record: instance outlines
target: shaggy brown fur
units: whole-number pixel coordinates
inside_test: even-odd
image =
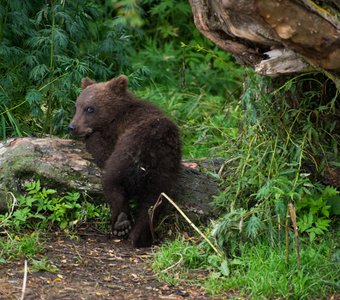
[[[82,79],[82,92],[76,101],[76,113],[69,127],[73,134],[84,138],[87,149],[92,155],[97,165],[104,170],[102,180],[104,193],[110,206],[112,217],[112,231],[114,235],[121,236],[126,234],[131,227],[129,208],[129,200],[134,199],[138,202],[138,211],[129,238],[135,247],[149,246],[152,242],[152,237],[149,225],[148,209],[155,203],[161,192],[169,193],[176,179],[180,168],[181,150],[181,144],[178,130],[175,124],[171,121],[157,108],[149,103],[139,100],[127,90],[128,81],[126,76],[120,76],[107,82],[97,83],[88,78]]]

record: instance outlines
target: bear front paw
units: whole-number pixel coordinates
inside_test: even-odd
[[[116,222],[114,223],[112,232],[114,236],[121,237],[127,235],[131,229],[131,223],[126,213],[122,212],[118,215]]]

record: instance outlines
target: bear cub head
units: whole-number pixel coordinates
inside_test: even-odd
[[[73,135],[81,137],[87,137],[97,130],[99,130],[107,127],[107,125],[114,121],[124,108],[126,99],[129,98],[129,93],[127,89],[128,84],[128,80],[126,76],[122,75],[102,83],[97,83],[89,78],[87,77],[83,78],[81,86],[82,87],[82,91],[76,102],[76,112],[68,128]]]

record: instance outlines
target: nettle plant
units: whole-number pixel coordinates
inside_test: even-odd
[[[79,84],[82,77],[90,76],[100,80],[105,80],[116,72],[121,72],[129,66],[127,55],[130,45],[130,40],[124,28],[118,25],[114,25],[111,16],[113,7],[97,4],[97,1],[59,1],[55,0],[45,1],[28,1],[15,0],[0,2],[0,69],[2,75],[0,79],[0,138],[5,139],[9,135],[23,135],[35,132],[40,133],[60,134],[64,132],[65,120],[70,117],[70,112],[74,107],[74,101],[79,91]]]

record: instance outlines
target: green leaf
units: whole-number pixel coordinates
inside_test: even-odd
[[[312,242],[314,240],[316,236],[314,231],[310,233],[310,241]]]
[[[339,193],[336,188],[329,186],[328,186],[323,190],[322,194],[322,198],[324,198],[326,200],[331,197],[335,196]]]
[[[228,261],[227,260],[223,260],[219,269],[222,275],[223,275],[227,277],[230,275],[230,270],[228,265]]]
[[[41,102],[42,97],[42,93],[38,90],[34,89],[32,89],[28,91],[25,98],[28,103],[32,106],[33,105],[39,105]]]
[[[19,221],[21,222],[25,222],[29,216],[30,209],[27,207],[26,207],[22,209],[18,209],[13,213],[13,217]]]
[[[329,212],[330,206],[328,205],[324,205],[326,206],[322,207],[321,212],[324,216],[329,217]]]
[[[248,221],[246,223],[246,232],[248,236],[248,237],[255,238],[258,236],[259,232],[263,227],[262,221],[255,215],[252,215]]]
[[[319,228],[323,230],[327,230],[331,221],[330,219],[318,219],[315,223],[316,227]]]
[[[48,73],[48,68],[45,64],[41,64],[36,66],[30,71],[29,77],[35,81],[42,81]]]
[[[313,222],[313,220],[314,218],[312,213],[309,213],[307,216],[307,222],[310,226]]]
[[[36,199],[33,197],[26,197],[25,199],[24,197],[24,202],[28,207],[32,207],[32,204],[38,199]]]
[[[327,203],[330,207],[330,212],[335,215],[340,215],[340,195],[336,195],[336,196],[331,197],[327,199]]]
[[[48,189],[45,191],[47,195],[49,195],[57,193],[57,191],[53,189]]]
[[[45,220],[46,218],[44,215],[37,213],[35,215],[34,213],[34,218],[38,218],[42,220]]]

